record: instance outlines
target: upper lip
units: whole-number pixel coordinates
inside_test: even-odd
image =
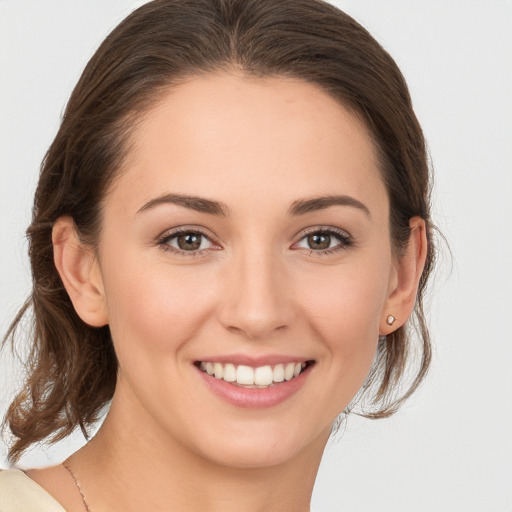
[[[216,362],[224,364],[230,363],[236,365],[243,365],[253,367],[259,367],[269,365],[275,365],[281,363],[292,363],[312,361],[312,359],[307,357],[273,354],[257,356],[250,356],[242,354],[233,354],[231,355],[224,355],[208,356],[197,360],[196,362]]]

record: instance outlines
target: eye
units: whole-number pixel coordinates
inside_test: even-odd
[[[315,253],[326,254],[345,248],[353,244],[351,237],[346,233],[340,230],[329,228],[309,232],[298,241],[294,246],[294,248],[308,249]]]
[[[199,254],[203,251],[210,249],[217,249],[220,247],[213,243],[210,238],[200,231],[187,229],[185,230],[181,230],[166,234],[160,239],[158,243],[164,250],[168,250],[180,254],[188,253],[188,255],[192,255]]]

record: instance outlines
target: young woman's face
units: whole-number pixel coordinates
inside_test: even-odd
[[[98,252],[99,267],[106,308],[120,368],[114,407],[124,411],[126,428],[144,426],[147,437],[178,445],[216,463],[238,466],[262,466],[291,460],[326,441],[333,422],[357,392],[371,367],[388,298],[397,280],[388,227],[389,205],[368,132],[354,115],[314,85],[285,78],[251,78],[233,74],[219,74],[193,79],[170,90],[135,130],[126,166],[107,196]]]

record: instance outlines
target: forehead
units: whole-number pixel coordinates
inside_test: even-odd
[[[371,138],[363,122],[345,107],[315,85],[300,80],[280,77],[258,78],[232,73],[223,73],[192,78],[166,92],[151,110],[147,112],[132,134],[125,170],[111,191],[125,203],[143,203],[162,193],[180,193],[213,198],[227,203],[250,202],[256,198],[269,204],[274,200],[291,203],[299,197],[337,193],[376,199],[386,199]]]

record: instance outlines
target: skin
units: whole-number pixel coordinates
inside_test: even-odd
[[[187,510],[307,511],[316,473],[332,424],[360,388],[373,362],[379,334],[387,334],[405,322],[412,310],[427,247],[423,220],[411,219],[412,235],[406,253],[399,261],[393,256],[388,225],[389,204],[371,139],[363,123],[339,103],[312,84],[281,78],[251,78],[235,72],[196,77],[170,90],[144,118],[135,132],[125,168],[107,195],[98,249],[81,246],[70,218],[58,219],[53,232],[56,265],[75,307],[83,320],[94,326],[109,324],[120,366],[117,388],[110,411],[96,438],[69,459],[94,512]],[[271,407],[250,409],[228,403],[209,391],[194,363],[230,354],[254,356],[278,354],[314,361],[300,390],[283,402]],[[69,509],[84,508],[73,481],[62,466],[28,473]],[[177,239],[162,238],[179,225],[204,233],[201,251],[176,252]],[[160,199],[167,194],[193,196],[220,203],[226,214],[211,214]],[[289,212],[297,202],[332,195],[352,198],[351,204],[335,204],[299,214]],[[327,251],[309,247],[307,234],[336,230]],[[390,313],[398,319],[391,327],[385,321]]]

